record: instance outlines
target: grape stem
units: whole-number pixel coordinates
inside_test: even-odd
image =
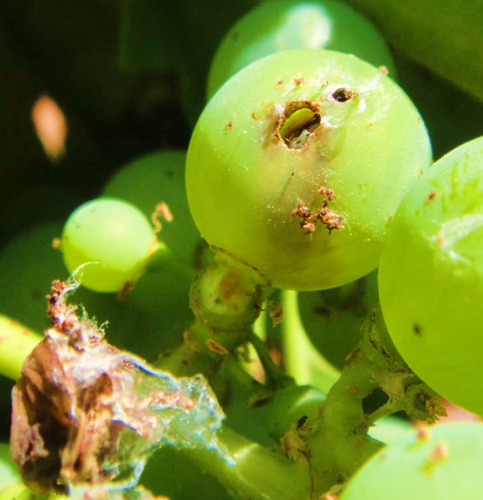
[[[293,291],[283,291],[282,296],[284,312],[284,319],[281,325],[282,329],[282,338],[285,364],[287,373],[293,377],[297,383],[302,385],[307,384],[313,385],[326,394],[340,376],[340,372],[327,361],[314,347],[308,338],[301,321],[298,309],[297,296],[297,292]]]
[[[225,426],[218,435],[220,445],[224,447],[233,463],[230,463],[214,450],[198,449],[184,450],[180,452],[196,463],[206,472],[214,476],[237,498],[256,500],[267,500],[271,499],[284,500],[308,500],[310,496],[310,486],[309,479],[301,465],[274,451],[263,447],[245,438]]]
[[[284,370],[283,370],[275,364],[268,350],[266,345],[253,331],[249,336],[249,340],[255,349],[265,372],[266,382],[271,388],[278,389],[295,383],[294,378],[286,374]]]
[[[369,428],[379,419],[404,408],[411,417],[432,422],[445,413],[439,404],[439,397],[419,380],[398,354],[384,325],[380,308],[376,308],[362,327],[361,340],[354,352],[348,357],[340,378],[330,390],[313,433],[308,436],[306,443],[310,453],[312,470],[337,470],[341,477],[349,478],[372,455],[381,447],[382,443],[368,435]],[[364,400],[373,394],[376,389],[382,390],[389,400],[371,413],[365,413]],[[323,478],[315,476],[315,490],[328,489]],[[419,403],[424,399],[424,404]]]

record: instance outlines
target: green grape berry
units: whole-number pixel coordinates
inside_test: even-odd
[[[431,149],[425,126],[414,105],[397,85],[374,67],[350,55],[324,50],[302,50],[280,52],[260,60],[242,70],[223,86],[206,107],[193,133],[187,157],[187,194],[193,217],[202,235],[210,245],[256,268],[273,287],[301,290],[327,289],[351,282],[372,271],[377,265],[388,222],[411,184],[431,162]]]
[[[233,26],[218,48],[211,67],[208,80],[208,96],[211,97],[230,77],[249,64],[261,58],[280,51],[296,49],[327,49],[352,54],[376,66],[385,66],[391,76],[396,71],[386,42],[372,23],[347,4],[334,0],[269,0],[259,4],[250,11]]]
[[[175,257],[191,268],[198,266],[197,262],[200,256],[201,238],[192,218],[186,197],[185,180],[186,151],[166,150],[143,156],[132,161],[125,165],[113,175],[102,191],[102,196],[118,198],[133,204],[142,211],[147,218],[151,218],[157,206],[162,203],[166,204],[172,217],[172,221],[160,220],[162,227],[159,236]]]
[[[340,499],[345,500],[452,500],[457,498],[480,499],[483,487],[483,477],[481,473],[481,459],[483,452],[483,424],[465,422],[439,425],[413,432],[409,435],[384,448],[371,458],[355,475],[349,482]]]
[[[481,389],[483,358],[483,323],[481,319],[481,307],[483,300],[483,137],[459,147],[438,161],[414,185],[399,207],[391,223],[381,257],[379,272],[379,285],[381,304],[386,324],[394,343],[404,359],[420,378],[440,394],[454,403],[483,416],[483,393]]]
[[[148,220],[135,206],[123,201],[114,199],[100,198],[82,205],[72,213],[66,223],[62,234],[61,247],[65,263],[69,271],[73,273],[83,266],[81,280],[83,285],[93,290],[101,292],[115,292],[123,290],[127,284],[135,282],[142,273],[158,244],[155,236]]]

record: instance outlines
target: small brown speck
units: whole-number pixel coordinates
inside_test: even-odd
[[[427,204],[431,202],[436,198],[438,194],[437,190],[432,190],[428,195],[425,200],[426,205]]]
[[[444,235],[440,234],[438,234],[437,239],[438,244],[441,246],[445,243],[446,239],[445,239]]]
[[[422,327],[418,324],[414,324],[412,329],[413,329],[414,334],[418,336],[421,336],[422,332]]]
[[[385,66],[379,66],[378,69],[381,73],[387,76],[389,73],[388,68]]]
[[[305,228],[305,233],[303,234],[307,235],[311,234],[315,232],[315,224],[312,222],[304,222],[301,226],[304,230]]]
[[[349,393],[350,392],[352,394],[356,394],[358,391],[357,387],[353,385],[349,385],[346,387]]]
[[[282,80],[280,80],[276,82],[276,85],[279,86],[279,87],[284,85],[284,81]]]
[[[387,458],[387,454],[384,453],[379,456],[377,461],[380,463],[384,462]]]
[[[272,324],[274,327],[282,323],[283,321],[284,315],[284,311],[283,306],[284,305],[280,304],[271,303],[269,306],[269,315],[272,320]]]
[[[233,127],[233,122],[229,121],[231,122],[228,122],[225,126],[225,130],[231,130]]]
[[[252,112],[251,115],[252,118],[257,121],[259,120],[259,117],[256,112]]]
[[[301,77],[299,78],[294,78],[294,83],[296,86],[300,86],[303,83],[307,81],[305,78],[301,78]]]
[[[423,174],[423,170],[420,168],[418,171],[418,175],[420,178]]]
[[[420,441],[424,442],[428,441],[431,437],[432,433],[430,429],[427,427],[420,427],[418,430],[417,435],[417,439]]]
[[[52,248],[56,249],[60,249],[61,247],[61,242],[60,238],[57,237],[52,240]]]
[[[374,123],[371,121],[368,122],[368,127],[371,128],[374,126]]]
[[[215,353],[220,355],[224,355],[228,354],[228,350],[222,345],[218,343],[214,340],[212,339],[208,339],[205,343],[207,348],[211,351]]]
[[[327,198],[330,202],[338,197],[335,194],[333,189],[327,188],[323,186],[319,188],[318,192],[319,194],[327,196]]]
[[[449,458],[449,448],[446,442],[440,442],[435,445],[435,446],[431,451],[429,455],[429,459],[434,462],[436,461],[440,461],[445,460]]]

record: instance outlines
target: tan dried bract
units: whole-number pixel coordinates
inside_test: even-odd
[[[162,224],[160,218],[169,222],[172,222],[174,218],[166,202],[161,202],[156,206],[154,211],[151,216],[151,220],[154,226],[155,226],[154,233],[157,233],[162,230]]]
[[[76,285],[55,281],[48,299],[48,311],[54,326],[46,331],[44,338],[27,358],[22,368],[22,374],[12,393],[13,402],[11,436],[11,449],[13,458],[18,465],[26,484],[37,493],[45,494],[52,490],[65,491],[66,487],[78,484],[102,484],[111,481],[117,473],[122,434],[127,429],[136,433],[139,438],[151,439],[158,423],[150,409],[161,401],[183,406],[188,410],[192,407],[192,401],[182,394],[166,394],[159,390],[152,390],[143,395],[134,389],[142,374],[130,357],[105,342],[103,331],[85,317],[79,317],[74,306],[67,305],[66,298]],[[177,402],[170,401],[174,397],[178,398]]]

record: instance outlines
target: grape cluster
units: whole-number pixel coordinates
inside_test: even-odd
[[[166,44],[163,53],[146,56],[150,84],[141,85],[125,124],[150,122],[155,114],[170,131],[166,149],[153,151],[146,137],[122,136],[128,145],[101,178],[102,189],[87,196],[66,189],[54,203],[71,213],[61,222],[43,223],[9,241],[0,254],[0,344],[14,336],[24,336],[17,353],[0,356],[0,373],[18,374],[29,347],[46,327],[45,298],[50,282],[58,277],[75,286],[83,325],[90,324],[87,315],[95,316],[101,333],[119,348],[129,350],[178,377],[205,377],[218,398],[210,409],[226,417],[223,429],[205,450],[189,447],[179,454],[166,446],[148,466],[140,481],[157,495],[169,495],[173,500],[242,498],[289,500],[346,500],[479,498],[483,434],[482,422],[413,427],[413,417],[433,423],[445,412],[439,397],[472,413],[475,420],[483,418],[483,323],[480,317],[483,292],[483,137],[456,135],[440,158],[438,118],[445,99],[432,100],[431,77],[421,71],[413,88],[400,53],[394,59],[380,31],[360,13],[339,0],[266,0],[235,14],[230,30],[209,47],[209,39],[196,39],[178,24],[178,16],[165,14],[158,38],[177,36],[208,52],[212,66],[199,70],[206,60],[189,58],[185,49]],[[0,500],[29,496],[0,441]],[[200,25],[217,10],[188,0],[175,10]],[[167,61],[160,80],[150,65],[161,58]],[[139,21],[136,0],[130,0],[126,16]],[[113,116],[117,99],[104,89]],[[161,393],[159,412],[172,404]],[[169,443],[177,450],[186,436],[178,436]],[[189,121],[197,123],[183,140],[184,128]],[[81,185],[85,180],[80,168],[72,173]],[[228,8],[220,1],[217,7],[221,20]],[[450,150],[458,138],[473,139]],[[148,29],[138,34],[138,41],[151,37]],[[409,417],[392,417],[402,409]],[[197,101],[205,105],[198,117]]]

